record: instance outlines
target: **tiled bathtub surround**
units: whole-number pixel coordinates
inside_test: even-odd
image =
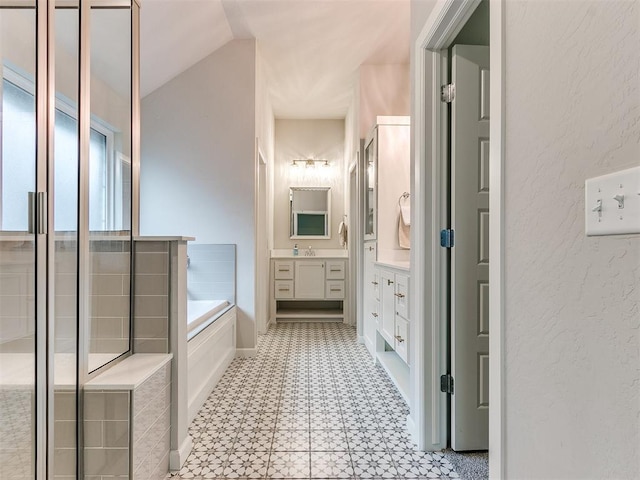
[[[190,300],[226,300],[233,304],[235,300],[235,278],[236,246],[228,244],[190,244],[188,246],[188,254],[190,262],[187,272],[188,295]]]
[[[85,440],[84,457],[85,476],[94,476],[95,480],[111,478],[129,479],[129,439],[130,417],[130,392],[126,390],[98,390],[85,392],[84,396],[85,406],[84,433]]]
[[[398,479],[413,478],[458,478],[450,462],[440,453],[419,452],[411,441],[405,427],[408,408],[382,368],[374,365],[364,346],[356,343],[355,328],[334,323],[288,323],[274,325],[260,341],[256,358],[236,358],[190,426],[195,448],[184,466],[174,478],[192,479],[213,478],[305,478],[327,479],[380,478]]]
[[[133,392],[133,480],[162,479],[167,475],[169,464],[170,436],[171,375],[170,363],[168,363],[151,377],[140,387]]]
[[[169,349],[169,333],[170,245],[170,241],[135,241],[134,268],[134,353],[167,353]]]
[[[90,381],[84,389],[85,413],[84,430],[85,442],[84,457],[85,477],[94,480],[121,479],[143,480],[164,479],[169,469],[170,432],[171,378],[170,355],[142,355],[132,356]]]
[[[90,344],[89,348],[91,353],[112,353],[114,357],[129,350],[130,310],[130,247],[131,243],[129,239],[91,239],[90,244],[90,266],[91,270],[90,285]]]

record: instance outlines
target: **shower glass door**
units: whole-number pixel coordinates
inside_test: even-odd
[[[37,395],[36,370],[36,259],[39,252],[32,214],[36,201],[37,182],[36,121],[36,10],[34,2],[21,1],[8,4],[0,4],[0,126],[0,478],[8,480],[36,478],[36,413],[42,401]]]
[[[53,285],[53,293],[49,303],[53,305],[53,336],[53,356],[49,359],[53,365],[54,378],[53,387],[53,403],[50,407],[50,414],[53,418],[53,432],[49,434],[49,451],[53,451],[49,465],[49,478],[62,479],[77,478],[78,442],[77,398],[78,314],[78,265],[79,129],[78,123],[80,14],[78,1],[58,0],[53,14],[55,63],[51,72],[54,81],[53,138],[53,147],[49,149],[53,160],[52,176],[49,180],[50,197],[53,201],[53,237],[49,242],[50,281]]]

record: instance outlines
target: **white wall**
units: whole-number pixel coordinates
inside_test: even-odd
[[[163,234],[194,235],[199,243],[233,243],[237,245],[237,285],[238,325],[237,340],[239,348],[253,348],[255,344],[255,248],[254,203],[256,116],[256,45],[254,40],[234,40],[229,43],[146,97],[142,101],[141,206],[141,231],[143,235]]]
[[[359,74],[360,78],[358,99],[359,117],[359,128],[360,138],[366,138],[375,123],[377,116],[401,116],[410,114],[410,91],[409,64],[391,64],[373,65],[365,64],[360,67]]]
[[[637,165],[640,160],[640,3],[636,1],[550,1],[506,2],[506,98],[505,237],[506,459],[506,478],[640,478],[640,336],[640,235],[587,238],[584,232],[584,179]]]
[[[273,186],[274,156],[274,117],[267,84],[264,61],[258,44],[256,59],[256,124],[258,148],[266,164],[259,163],[256,167],[256,289],[255,309],[258,333],[265,333],[269,318],[269,252],[273,244]]]
[[[274,249],[290,249],[297,243],[301,249],[310,245],[314,248],[340,248],[337,232],[337,227],[345,211],[344,167],[345,143],[345,120],[290,120],[276,119],[275,124],[275,167],[274,190]],[[331,187],[331,223],[330,228],[331,238],[322,240],[296,239],[289,239],[289,188],[293,186],[308,186]],[[319,165],[312,169],[303,166],[291,167],[292,159],[327,159],[331,166],[325,167]]]

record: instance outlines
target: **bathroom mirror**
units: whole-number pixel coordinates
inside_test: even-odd
[[[376,210],[377,206],[377,159],[376,150],[377,146],[376,135],[377,129],[372,138],[370,138],[366,145],[364,157],[365,179],[366,192],[364,196],[364,240],[375,240],[377,227],[377,214]]]
[[[331,194],[330,187],[291,187],[289,199],[290,209],[290,239],[330,239],[331,212]]]

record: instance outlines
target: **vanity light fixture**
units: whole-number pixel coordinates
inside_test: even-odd
[[[327,160],[302,159],[293,159],[290,167],[297,167],[301,164],[308,168],[315,168],[316,164],[320,164],[324,167],[329,167],[330,165],[329,161]]]

